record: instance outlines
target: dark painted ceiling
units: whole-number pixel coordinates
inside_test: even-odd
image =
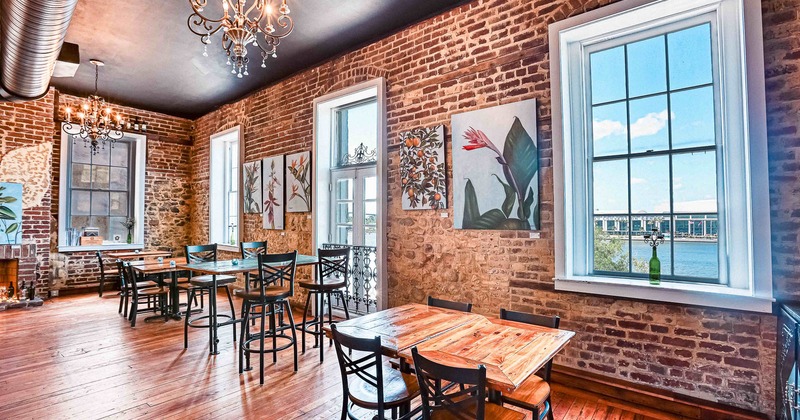
[[[208,49],[209,57],[202,57],[202,42],[187,28],[187,20],[192,11],[188,0],[80,0],[65,39],[80,46],[81,64],[75,78],[53,78],[50,83],[62,92],[86,96],[93,91],[94,69],[88,59],[97,58],[107,63],[100,71],[99,93],[110,102],[184,117],[195,118],[296,72],[385,36],[401,28],[464,2],[464,0],[288,0],[296,28],[279,46],[277,59],[268,59],[266,69],[260,68],[260,60],[254,47],[250,47],[250,75],[240,79],[231,74],[217,33]],[[219,9],[218,1],[210,0],[210,4]]]

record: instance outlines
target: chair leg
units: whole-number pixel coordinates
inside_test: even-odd
[[[322,333],[322,329],[324,321],[324,312],[325,314],[324,305],[324,301],[325,293],[318,293],[319,303],[320,303],[318,315],[318,321],[315,325],[316,338],[318,338],[318,340],[320,351],[320,363],[323,363],[324,359],[324,347]]]
[[[332,295],[329,291],[327,294],[326,292],[328,299],[328,307],[327,305],[328,313],[328,323],[330,326],[333,322],[332,321]],[[333,344],[332,338],[330,338],[329,341],[329,346],[332,346]]]
[[[344,310],[346,317],[346,319],[350,319],[350,317],[347,302],[345,299],[345,297],[344,293],[340,290],[336,292],[341,296],[339,297],[341,297]]]
[[[138,310],[138,300],[139,299],[136,298],[132,299],[132,304],[130,316],[131,326],[132,328],[135,327],[137,314]]]
[[[240,334],[239,349],[239,373],[242,374],[244,370],[244,351],[248,330],[247,325],[249,310],[247,301],[245,300],[242,307],[242,314],[243,324],[241,328]]]
[[[554,420],[553,407],[551,400],[551,396],[548,396],[546,403],[548,407],[548,411],[547,416],[548,420]],[[535,419],[533,420],[537,420],[539,419]]]
[[[265,324],[265,308],[262,304],[262,310],[260,320],[260,345],[259,360],[260,380],[260,384],[263,385],[264,383],[264,356]]]
[[[276,317],[275,310],[276,312],[275,304],[271,302],[270,307],[270,330],[272,334],[272,345],[273,353],[272,351],[273,360],[273,364],[277,363],[277,351],[275,351],[277,344],[277,331],[278,327],[276,323]]]
[[[290,304],[288,300],[284,300],[283,303],[286,307],[286,310],[290,325],[291,329],[293,342],[294,364],[294,371],[297,372],[298,370],[298,362],[297,341],[297,337],[296,333],[295,324]]]
[[[189,295],[186,313],[185,312],[184,327],[184,349],[188,349],[188,332],[189,322],[191,314],[191,302],[193,298],[196,299],[196,294],[194,288],[188,291]]]
[[[102,273],[100,277],[99,290],[98,288],[99,297],[103,297],[103,293],[105,278],[103,274]]]
[[[302,353],[305,354],[306,348],[306,329],[307,325],[306,321],[309,307],[311,295],[310,291],[307,295],[306,303],[304,307],[302,323],[302,334],[301,332],[302,340]]]
[[[233,322],[236,318],[235,313],[235,307],[232,300],[232,297],[229,286],[225,284],[225,288],[227,296],[231,310],[231,319]],[[237,338],[236,329],[236,325],[235,321],[232,325],[233,329],[233,340],[235,343]]]
[[[128,318],[129,304],[130,291],[125,291],[124,304],[123,311],[123,315],[126,319]]]

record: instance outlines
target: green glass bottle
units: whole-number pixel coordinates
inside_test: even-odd
[[[650,284],[655,285],[660,285],[660,274],[661,272],[660,261],[657,255],[657,246],[652,247],[653,252],[649,264],[649,274]]]

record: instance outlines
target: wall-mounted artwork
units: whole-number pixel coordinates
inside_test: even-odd
[[[311,156],[309,151],[286,155],[286,178],[287,212],[307,212],[311,211],[312,184],[311,164],[310,160]]]
[[[255,161],[243,164],[243,185],[244,195],[243,199],[244,209],[244,213],[251,214],[260,214],[262,206],[262,178],[261,161]]]
[[[401,133],[400,166],[400,173],[402,192],[402,209],[407,210],[447,209],[447,197],[445,167],[445,154],[443,126],[439,125],[431,128],[419,128]]]
[[[539,187],[536,111],[536,100],[532,99],[452,116],[454,212],[454,226],[460,229],[516,230],[537,230],[539,226]]]
[[[285,210],[284,189],[284,155],[271,157],[262,159],[263,189],[262,203],[263,225],[264,229],[275,229],[280,230],[284,229],[284,214]]]
[[[22,220],[22,204],[23,188],[22,184],[14,183],[0,182],[0,244],[21,244]]]

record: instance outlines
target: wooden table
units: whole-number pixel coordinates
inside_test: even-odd
[[[179,294],[177,286],[177,272],[186,270],[180,268],[175,265],[170,265],[169,261],[158,262],[156,261],[133,261],[129,263],[137,273],[143,276],[158,274],[162,276],[168,274],[172,277],[169,286],[171,305],[170,314],[173,319],[179,320],[181,319],[179,307]]]
[[[126,261],[131,260],[136,260],[148,258],[156,258],[160,257],[167,258],[172,256],[172,252],[166,251],[162,251],[155,250],[151,251],[124,251],[110,252],[106,254],[108,258],[124,260]]]
[[[499,393],[513,391],[526,379],[540,369],[560,351],[574,337],[574,332],[485,317],[480,315],[414,304],[410,304],[378,312],[362,317],[337,323],[337,329],[347,334],[371,338],[380,335],[384,352],[389,356],[399,357],[404,364],[412,364],[411,348],[415,346],[425,356],[447,364],[474,368],[481,364],[487,367],[487,386],[494,391],[493,400],[499,399]],[[325,327],[326,332],[330,334],[330,327]]]
[[[251,272],[258,269],[258,260],[254,258],[238,260],[238,264],[233,264],[233,260],[222,260],[214,262],[210,262],[183,264],[178,264],[177,268],[181,270],[187,270],[202,274],[211,275],[213,284],[209,293],[209,318],[210,326],[209,330],[210,350],[210,354],[215,355],[219,354],[217,330],[218,327],[233,324],[240,320],[233,318],[225,322],[219,323],[217,319],[216,305],[217,275],[232,275]],[[300,254],[297,254],[296,266],[305,266],[314,265],[319,262],[318,257]]]

